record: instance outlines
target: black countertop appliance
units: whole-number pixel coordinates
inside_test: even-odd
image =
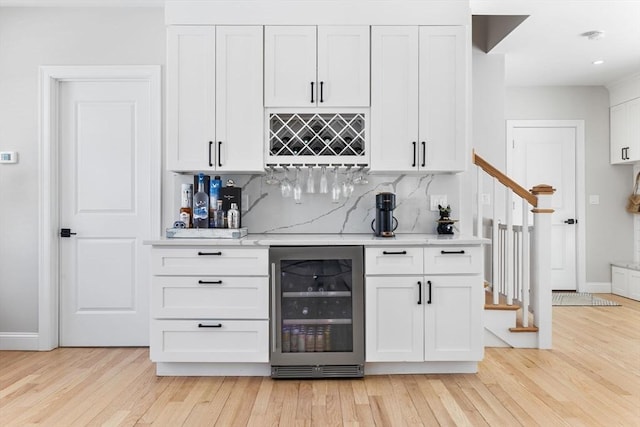
[[[393,212],[396,206],[395,194],[390,192],[381,192],[376,195],[376,217],[372,222],[371,227],[377,237],[394,237],[394,232],[398,225],[397,219],[393,216]]]

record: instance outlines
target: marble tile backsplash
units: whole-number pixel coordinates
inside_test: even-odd
[[[279,186],[266,184],[266,175],[221,175],[224,185],[229,177],[235,181],[235,185],[241,187],[244,195],[248,195],[249,207],[243,206],[242,223],[248,228],[250,233],[371,233],[371,221],[375,219],[375,195],[380,192],[395,192],[397,205],[394,215],[398,221],[397,233],[436,233],[438,212],[429,210],[429,195],[447,195],[448,201],[452,208],[452,219],[458,218],[460,183],[458,175],[367,175],[368,184],[354,186],[354,192],[348,199],[341,198],[339,203],[332,203],[330,194],[318,194],[320,171],[316,170],[314,175],[316,184],[316,193],[308,194],[303,191],[301,204],[296,204],[292,198],[282,198]],[[192,182],[192,175],[174,175],[174,203],[176,213],[179,206],[179,189],[182,182]],[[329,175],[329,192],[331,189],[332,179]],[[340,173],[340,181],[344,180],[344,174]],[[306,171],[300,175],[306,180]],[[275,175],[279,178],[283,175],[279,173]]]

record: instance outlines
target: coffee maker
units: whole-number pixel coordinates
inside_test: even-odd
[[[396,207],[395,198],[395,194],[390,192],[384,192],[376,194],[376,218],[371,222],[371,227],[377,237],[394,237],[394,232],[398,225],[398,221],[393,215],[393,211]]]

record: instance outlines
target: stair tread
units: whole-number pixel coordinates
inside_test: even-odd
[[[510,304],[512,305],[506,303],[506,297],[500,293],[499,298],[499,304],[493,304],[493,296],[491,292],[485,292],[485,303],[484,308],[488,310],[516,310],[520,309],[520,306],[516,304]]]
[[[511,332],[538,332],[538,327],[534,326],[522,327],[524,326],[515,326],[517,327],[509,328],[510,333]]]

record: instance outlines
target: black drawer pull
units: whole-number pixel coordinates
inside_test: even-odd
[[[419,292],[419,296],[417,304],[420,305],[422,304],[422,285],[420,281],[417,282]]]
[[[222,326],[222,324],[208,325],[200,323],[198,325],[199,328],[221,328]]]
[[[432,302],[432,285],[431,281],[427,281],[428,287],[428,299],[427,304],[431,304]]]
[[[405,250],[401,251],[396,251],[398,252],[390,251],[383,251],[383,255],[406,255],[407,253],[407,251]]]
[[[221,256],[222,254],[222,252],[200,252],[199,250],[198,255],[201,256]]]
[[[449,251],[441,250],[441,254],[465,254],[465,252],[464,250],[454,251]]]
[[[198,283],[201,284],[222,284],[222,280],[213,281],[209,281],[199,280]]]

